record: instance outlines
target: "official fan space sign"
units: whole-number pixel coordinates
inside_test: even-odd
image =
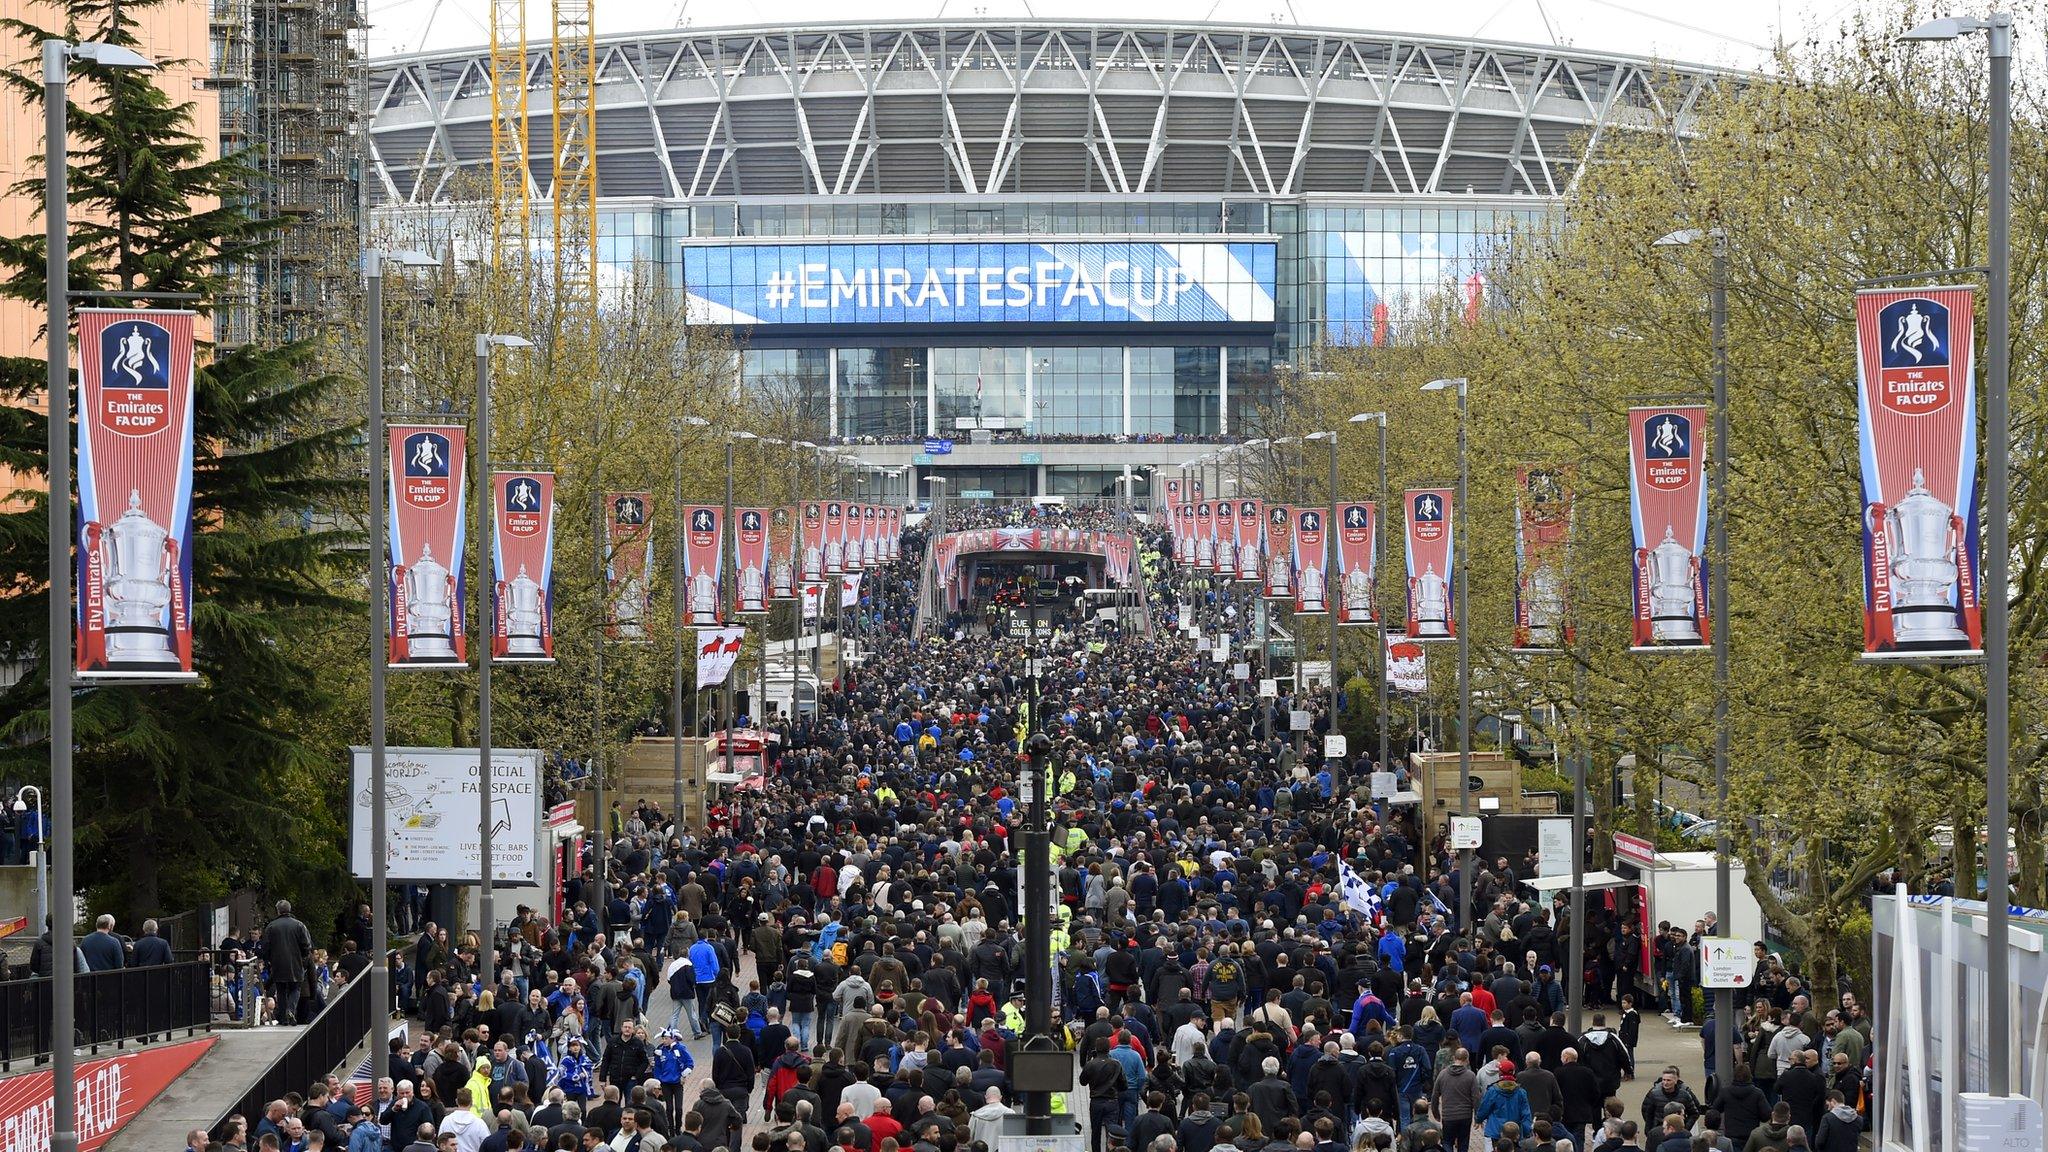
[[[722,605],[721,596],[723,551],[721,545],[722,509],[708,506],[694,506],[685,509],[684,539],[685,607],[688,623],[697,626],[711,626],[721,623]]]
[[[653,565],[654,544],[650,516],[652,497],[649,492],[613,492],[603,495],[607,541],[605,573],[606,597],[605,638],[639,643],[648,639],[647,617],[652,605],[650,575]]]
[[[1567,552],[1571,522],[1571,491],[1562,472],[1554,468],[1526,467],[1519,470],[1516,494],[1516,564],[1514,650],[1538,652],[1557,651],[1572,635],[1567,606]]]
[[[1327,610],[1327,550],[1325,538],[1325,510],[1317,506],[1295,509],[1293,572],[1296,592],[1294,609],[1298,613],[1319,613]]]
[[[1858,394],[1865,572],[1865,656],[1915,658],[1982,654],[1978,576],[1979,540],[1974,381],[1974,295],[1970,288],[1863,291],[1857,294]]]
[[[737,587],[738,613],[758,614],[767,612],[769,555],[769,510],[764,508],[735,509],[734,558]]]
[[[555,513],[553,472],[501,471],[492,473],[494,539],[492,543],[493,568],[491,654],[494,659],[516,662],[545,662],[553,660],[553,536]]]
[[[394,668],[461,667],[466,664],[464,551],[467,523],[465,429],[461,426],[403,426],[389,428],[392,485],[389,496],[390,665]]]
[[[1338,537],[1339,625],[1370,625],[1375,623],[1374,595],[1378,524],[1377,505],[1371,502],[1350,502],[1338,506]]]
[[[1707,489],[1702,461],[1706,408],[1693,406],[1631,408],[1629,416],[1631,517],[1634,545],[1634,648],[1701,648],[1710,642],[1710,623],[1707,616],[1705,538],[1707,523]]]
[[[192,532],[194,313],[182,311],[80,309],[77,474],[79,512],[75,545],[74,675],[82,681],[109,680],[192,681]]]
[[[1406,569],[1408,600],[1407,635],[1411,641],[1443,640],[1455,637],[1456,623],[1453,608],[1455,601],[1454,492],[1444,488],[1408,489],[1403,498],[1406,517]]]
[[[479,788],[480,751],[476,748],[391,747],[386,750],[385,841],[387,875],[394,884],[478,883],[482,864]],[[493,748],[491,755],[492,870],[494,886],[531,886],[538,885],[542,863],[542,753],[536,750]],[[352,753],[350,862],[353,874],[361,880],[373,876],[371,757],[369,748],[354,747]]]

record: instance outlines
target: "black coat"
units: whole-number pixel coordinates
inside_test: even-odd
[[[1752,1083],[1737,1083],[1730,1086],[1718,1096],[1714,1105],[1722,1112],[1724,1133],[1739,1147],[1746,1141],[1750,1133],[1768,1118],[1771,1106],[1764,1093]]]
[[[1826,1111],[1827,1081],[1818,1071],[1802,1064],[1789,1067],[1779,1076],[1776,1087],[1781,1101],[1787,1104],[1791,1111],[1792,1123],[1804,1127],[1808,1133],[1817,1133],[1821,1118]]]
[[[1583,1063],[1560,1064],[1555,1073],[1563,1118],[1566,1124],[1583,1128],[1600,1120],[1604,1114],[1605,1095],[1598,1074]]]
[[[313,945],[308,928],[291,915],[275,917],[266,927],[262,937],[262,953],[269,967],[271,981],[275,984],[298,984],[304,981]]]

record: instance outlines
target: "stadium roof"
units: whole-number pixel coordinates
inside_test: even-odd
[[[1608,132],[1655,129],[1736,73],[1568,48],[1293,27],[993,21],[901,22],[864,25],[690,29],[601,37],[598,47],[598,183],[600,196],[673,198],[955,194],[1189,194],[1261,197],[1325,194],[1560,196]],[[479,49],[422,53],[369,62],[373,196],[383,203],[426,203],[456,195],[462,171],[488,168],[491,147],[488,55]],[[548,50],[537,42],[527,64],[535,199],[547,200],[552,133]]]

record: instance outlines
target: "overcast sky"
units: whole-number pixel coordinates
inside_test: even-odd
[[[1646,55],[1676,61],[1743,67],[1760,66],[1774,43],[1832,31],[1849,15],[1872,0],[1711,0],[1707,3],[1678,3],[1673,0],[1430,0],[1426,3],[1373,4],[1350,0],[1124,0],[1107,13],[1102,4],[1063,0],[822,0],[594,0],[600,35],[671,28],[681,24],[701,28],[762,24],[849,23],[880,19],[1040,18],[1182,22],[1197,17],[1229,23],[1273,23],[1480,38]],[[374,54],[461,48],[485,44],[490,0],[368,0]],[[530,36],[545,38],[551,10],[548,0],[527,0]]]

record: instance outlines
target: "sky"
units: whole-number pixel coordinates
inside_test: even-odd
[[[1718,0],[1705,4],[1683,4],[1670,0],[1433,0],[1425,4],[1368,4],[1353,0],[1143,0],[1119,0],[1112,19],[1138,21],[1218,21],[1468,37],[1651,56],[1671,61],[1741,68],[1761,68],[1775,43],[1830,33],[1859,8],[1875,7],[1877,0]],[[768,24],[844,24],[887,19],[1105,19],[1102,5],[1070,0],[639,0],[593,0],[600,35],[675,28],[679,24],[697,28]],[[491,0],[368,0],[373,55],[479,46],[486,41]],[[526,0],[530,37],[544,38],[552,15],[549,0]]]

